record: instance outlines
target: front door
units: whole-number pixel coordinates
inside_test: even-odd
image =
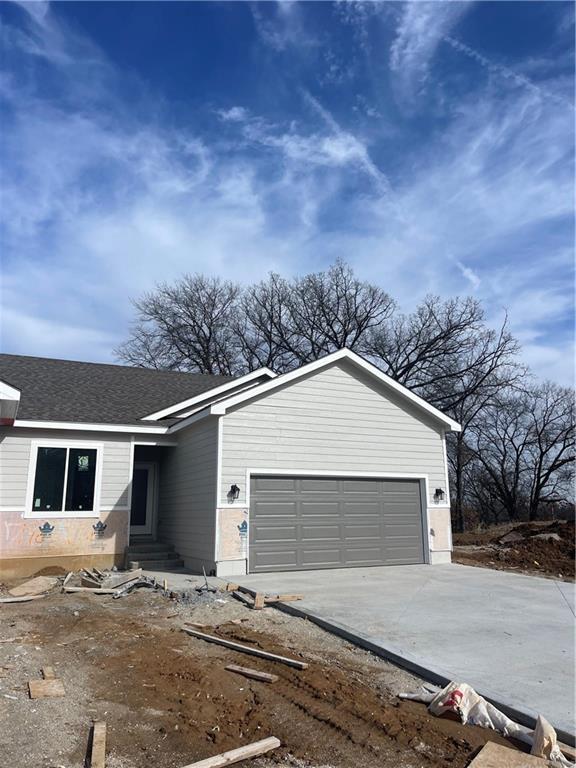
[[[156,489],[157,465],[153,462],[135,462],[133,471],[130,531],[132,535],[152,535],[154,531],[156,506]]]

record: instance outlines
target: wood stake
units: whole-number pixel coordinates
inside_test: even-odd
[[[239,674],[246,677],[264,682],[271,683],[275,682],[279,679],[277,675],[235,665],[226,665],[225,669]]]
[[[65,587],[75,573],[72,570],[70,573],[69,571],[65,578],[62,586]]]
[[[208,642],[212,642],[237,651],[279,662],[300,669],[306,669],[308,664],[297,660],[263,651],[254,647],[248,646],[215,636],[203,633],[186,627],[182,627],[183,631],[193,636],[204,640]]]
[[[238,590],[239,588],[238,584],[228,582],[230,583],[226,583],[225,591],[229,592],[233,592]]]
[[[184,766],[184,768],[223,768],[230,765],[250,758],[259,756],[280,746],[281,742],[276,737],[269,737],[246,746],[231,750],[209,758]]]
[[[265,603],[265,595],[262,593],[257,593],[254,597],[254,603],[253,608],[256,610],[260,610],[264,607]]]
[[[54,674],[54,669],[51,667],[46,667],[42,669],[42,673],[44,678],[44,680],[52,680],[56,679],[55,672]]]
[[[105,768],[106,733],[106,723],[102,721],[94,722],[92,734],[92,743],[90,763],[90,768]]]

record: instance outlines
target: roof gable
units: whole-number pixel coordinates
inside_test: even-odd
[[[460,425],[455,421],[381,371],[363,358],[348,349],[341,349],[327,356],[244,392],[221,401],[210,408],[210,414],[222,415],[232,408],[254,399],[262,397],[287,384],[335,363],[340,360],[345,360],[362,370],[396,395],[400,400],[404,400],[414,406],[416,413],[420,410],[423,414],[444,425],[445,429],[453,431],[461,431]]]

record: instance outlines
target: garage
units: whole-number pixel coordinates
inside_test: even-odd
[[[417,564],[425,562],[421,484],[418,479],[393,479],[344,477],[254,475],[250,483],[249,541],[249,572],[282,571],[384,565]]]

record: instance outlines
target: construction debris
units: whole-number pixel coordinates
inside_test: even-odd
[[[54,588],[58,583],[58,579],[54,577],[39,576],[29,580],[18,586],[9,590],[9,594],[15,597],[28,596],[33,596],[43,594]]]
[[[231,750],[209,758],[184,766],[184,768],[224,768],[229,765],[240,762],[244,760],[262,755],[274,749],[278,748],[281,744],[280,740],[274,737],[270,737],[245,746]]]
[[[268,605],[280,602],[289,602],[303,599],[303,595],[287,594],[268,595],[249,588],[228,583],[226,587],[226,591],[230,591],[231,587],[236,587],[232,593],[234,598],[242,602],[252,609],[261,609]]]
[[[468,768],[546,768],[550,765],[547,761],[540,758],[528,755],[513,748],[503,746],[492,742],[488,742],[470,764]]]
[[[224,667],[226,670],[231,671],[246,677],[264,682],[271,683],[278,681],[278,676],[273,674],[260,671],[231,664]]]
[[[102,721],[98,721],[93,723],[91,745],[90,768],[105,768],[106,734],[106,723]]]
[[[30,699],[61,697],[65,695],[65,691],[62,681],[56,678],[52,667],[47,667],[42,670],[43,674],[43,679],[28,681]]]
[[[308,664],[297,660],[270,653],[256,648],[238,643],[222,638],[197,631],[185,626],[181,628],[188,634],[203,640],[221,645],[225,647],[245,653],[281,663],[300,669],[306,669]]]
[[[453,681],[440,690],[430,687],[415,694],[400,694],[400,698],[421,701],[427,704],[430,713],[440,717],[447,714],[456,714],[463,724],[469,724],[492,729],[505,736],[526,744],[541,755],[545,755],[552,765],[560,767],[573,765],[565,757],[556,741],[556,733],[550,724],[543,718],[539,717],[534,731],[513,721],[497,708],[474,690],[470,685]]]

